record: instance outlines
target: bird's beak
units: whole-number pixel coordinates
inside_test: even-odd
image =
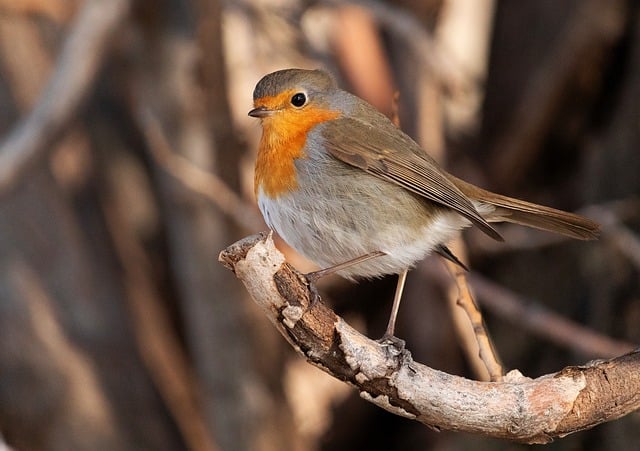
[[[271,110],[263,106],[260,106],[249,111],[248,115],[252,117],[261,118],[267,117],[272,115],[274,112],[274,110]]]

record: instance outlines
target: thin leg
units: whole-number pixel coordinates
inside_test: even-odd
[[[392,309],[386,331],[383,338],[394,337],[395,328],[395,324],[404,287],[408,271],[408,269],[399,274],[398,279],[396,290],[393,302]]]
[[[379,251],[375,251],[333,266],[306,274],[306,278],[310,283],[314,283],[321,278],[362,262],[375,258],[386,255],[385,252]]]

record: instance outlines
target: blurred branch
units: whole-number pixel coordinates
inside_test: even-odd
[[[623,221],[637,220],[640,216],[640,201],[635,198],[629,198],[596,205],[591,205],[579,210],[578,213],[596,221],[601,225],[601,241],[612,243],[620,253],[626,257],[636,268],[640,270],[640,238],[634,232],[624,225]],[[477,233],[478,239],[474,239],[474,248],[479,248],[482,252],[495,254],[517,250],[537,249],[568,241],[567,237],[557,234],[544,233],[534,230],[512,225],[505,225],[501,231],[506,241],[498,243]]]
[[[602,226],[602,239],[613,244],[620,253],[626,257],[634,266],[638,270],[640,270],[640,238],[635,233],[622,223],[622,217],[625,214],[620,214],[611,208],[596,206],[591,206],[586,209],[589,215],[597,219]],[[637,214],[638,210],[638,199],[630,199],[626,202],[619,202],[628,207],[628,212]]]
[[[0,0],[0,13],[18,14],[27,15],[40,15],[45,16],[60,22],[66,21],[76,11],[79,1],[77,0]]]
[[[412,51],[418,61],[422,63],[435,78],[445,93],[454,96],[467,94],[475,81],[471,79],[468,73],[462,69],[461,64],[453,60],[450,54],[438,44],[430,32],[420,23],[418,19],[406,11],[391,4],[373,0],[359,1],[355,0],[347,1],[325,0],[324,3],[334,6],[349,4],[357,5],[369,11],[380,26],[387,29],[403,40]]]
[[[0,194],[5,192],[18,181],[27,168],[43,156],[66,123],[73,117],[92,83],[120,22],[126,16],[130,4],[130,0],[87,0],[78,14],[63,47],[54,71],[37,104],[30,114],[18,124],[4,140],[0,146]]]
[[[136,335],[138,350],[146,365],[149,374],[163,398],[190,451],[215,451],[219,449],[211,437],[212,432],[208,429],[197,401],[200,397],[197,383],[185,354],[172,328],[168,312],[162,307],[161,298],[152,281],[151,264],[139,243],[132,239],[131,231],[124,226],[117,208],[106,205],[104,210],[115,248],[124,271],[123,283],[127,292],[134,331]]]
[[[18,111],[23,112],[29,111],[37,102],[39,92],[45,84],[50,75],[52,67],[52,61],[40,29],[35,21],[25,16],[17,15],[9,20],[3,19],[0,15],[0,54],[2,61],[3,78],[10,88],[12,100],[14,101]]]
[[[210,200],[238,225],[249,231],[258,230],[264,227],[264,223],[252,205],[246,202],[237,194],[218,176],[197,166],[184,157],[173,151],[158,121],[149,110],[143,110],[137,114],[137,118],[147,142],[150,152],[156,163],[186,187]]]
[[[361,335],[320,302],[312,302],[313,297],[305,280],[285,262],[282,254],[277,251],[270,236],[264,233],[243,239],[221,252],[219,260],[233,271],[289,343],[312,363],[335,377],[356,387],[363,398],[393,413],[439,428],[470,432],[528,443],[547,443],[558,437],[618,418],[640,408],[640,352],[636,351],[613,360],[593,362],[583,367],[569,367],[557,373],[534,379],[525,378],[515,370],[506,375],[504,382],[477,382],[437,371],[413,361],[408,351],[380,344]]]
[[[481,300],[481,305],[491,312],[504,318],[522,328],[562,346],[573,350],[588,358],[610,358],[633,350],[637,346],[627,342],[619,341],[593,331],[561,316],[547,309],[539,303],[528,302],[509,290],[494,283],[476,274],[471,274],[470,279],[472,286]]]
[[[1,433],[0,436],[0,451],[14,451],[14,448],[9,447],[9,446],[5,441]]]
[[[609,54],[618,37],[623,33],[627,14],[627,2],[620,0],[589,0],[578,4],[572,14],[564,36],[557,41],[547,59],[538,64],[529,82],[524,88],[522,97],[509,123],[502,126],[503,133],[492,152],[497,157],[491,167],[492,180],[497,187],[513,186],[514,182],[522,179],[524,173],[538,158],[538,154],[543,151],[542,140],[553,126],[563,102],[563,95],[576,81],[576,75],[590,71],[594,72],[599,62]]]
[[[335,31],[332,35],[333,50],[342,72],[353,89],[353,94],[365,99],[378,110],[388,116],[393,103],[388,101],[393,98],[393,78],[390,63],[385,52],[383,39],[369,10],[358,6],[346,5],[335,9]]]
[[[123,449],[127,447],[127,439],[118,426],[118,416],[107,390],[101,380],[99,367],[86,348],[77,343],[61,318],[60,307],[33,266],[19,258],[3,267],[3,272],[8,278],[8,284],[3,284],[3,312],[6,316],[2,323],[0,362],[3,378],[2,410],[0,417],[3,432],[16,450],[51,449],[52,442],[61,449],[75,449],[81,443],[90,449]],[[22,377],[14,378],[10,376],[17,368]],[[13,359],[7,358],[13,354]]]

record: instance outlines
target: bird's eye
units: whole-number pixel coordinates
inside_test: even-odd
[[[301,107],[306,103],[307,99],[306,95],[304,93],[300,92],[295,94],[294,94],[291,99],[291,104],[296,107]]]

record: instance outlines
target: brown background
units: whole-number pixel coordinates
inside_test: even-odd
[[[575,345],[565,326],[544,320],[534,333],[527,319],[547,308],[588,328],[598,339],[617,338],[607,353],[623,352],[625,343],[640,343],[640,207],[640,9],[634,0],[545,0],[364,2],[364,11],[331,3],[282,0],[128,2],[124,1],[0,0],[0,435],[16,450],[390,450],[525,449],[520,445],[447,432],[436,433],[423,426],[381,411],[299,360],[245,295],[238,281],[216,261],[219,251],[242,236],[264,229],[252,199],[252,164],[260,127],[245,114],[251,107],[251,90],[263,73],[290,66],[325,67],[333,71],[343,85],[391,115],[393,91],[399,90],[400,124],[455,174],[502,193],[589,215],[604,224],[599,242],[572,242],[518,229],[503,229],[509,243],[497,246],[473,231],[465,234],[473,276],[485,278],[529,301],[530,315],[505,316],[492,304],[485,304],[488,324],[505,365],[534,377],[605,355],[598,349]],[[444,299],[440,261],[430,258],[411,273],[397,328],[418,361],[452,373],[476,377],[458,342]],[[322,283],[324,297],[351,323],[377,337],[383,330],[396,280],[388,279],[354,285],[333,278]],[[560,440],[547,449],[586,450],[636,450],[640,443],[640,417],[636,414]],[[467,11],[473,6],[474,14],[462,27],[451,18],[454,5]],[[444,32],[463,40],[461,56],[456,56]],[[301,268],[311,267],[287,250],[288,259]],[[478,297],[498,298],[478,286]]]

